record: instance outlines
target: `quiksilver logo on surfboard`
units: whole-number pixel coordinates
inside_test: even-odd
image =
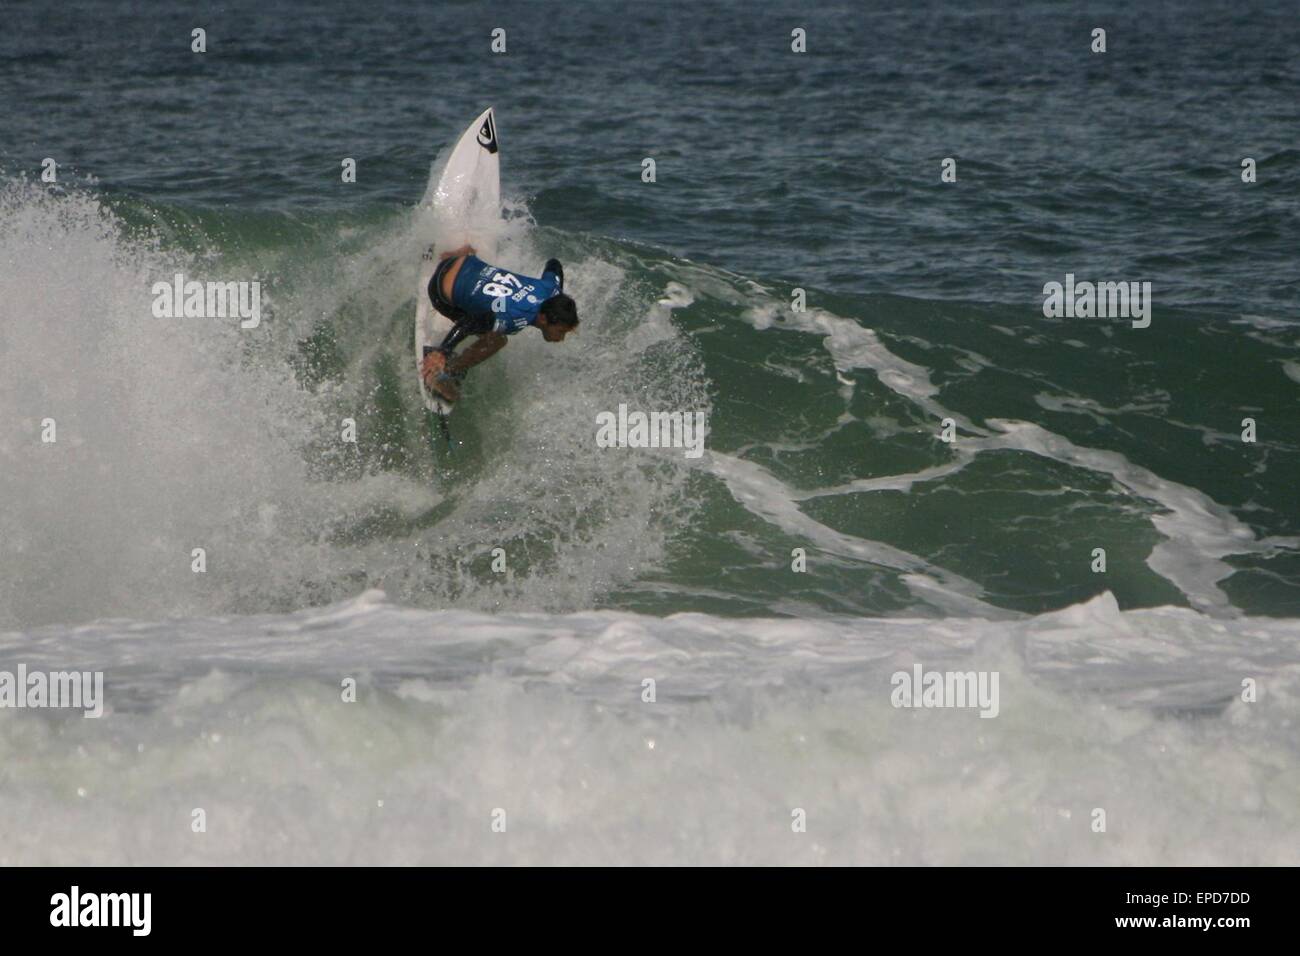
[[[482,146],[490,153],[494,154],[498,151],[493,120],[490,114],[485,120],[477,134],[477,141]]]

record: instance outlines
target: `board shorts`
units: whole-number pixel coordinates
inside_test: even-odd
[[[428,286],[427,291],[432,304],[436,310],[455,324],[470,316],[464,310],[457,307],[442,294],[442,280],[448,270],[457,261],[457,257],[449,257],[441,261],[435,269]]]
[[[442,280],[448,270],[457,261],[457,257],[450,257],[441,261],[435,269],[426,291],[434,308],[452,322],[455,327],[444,340],[442,348],[448,352],[466,335],[484,334],[492,330],[494,323],[494,318],[491,314],[479,315],[472,314],[457,306],[442,294]],[[466,271],[463,267],[457,277],[456,286],[460,286],[462,279],[466,278]]]

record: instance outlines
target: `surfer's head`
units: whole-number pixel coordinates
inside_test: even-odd
[[[551,342],[560,342],[570,332],[575,330],[579,323],[575,301],[565,293],[559,293],[544,302],[539,310],[539,317],[536,325],[541,330],[546,341]]]

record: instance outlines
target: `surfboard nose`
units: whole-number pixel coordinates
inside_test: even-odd
[[[479,118],[477,122],[478,130],[476,138],[478,143],[491,154],[496,154],[498,150],[497,137],[493,110],[490,106]]]

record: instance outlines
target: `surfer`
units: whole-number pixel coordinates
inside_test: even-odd
[[[492,356],[507,343],[507,337],[531,325],[538,328],[547,342],[560,342],[579,325],[575,301],[563,291],[563,265],[556,259],[547,260],[541,278],[533,278],[502,269],[478,259],[472,246],[468,245],[443,253],[426,290],[435,309],[455,324],[437,348],[429,349],[421,364],[421,377],[430,391],[452,403],[459,398],[459,384],[467,370]],[[460,356],[452,356],[459,343],[471,334],[478,337]]]

